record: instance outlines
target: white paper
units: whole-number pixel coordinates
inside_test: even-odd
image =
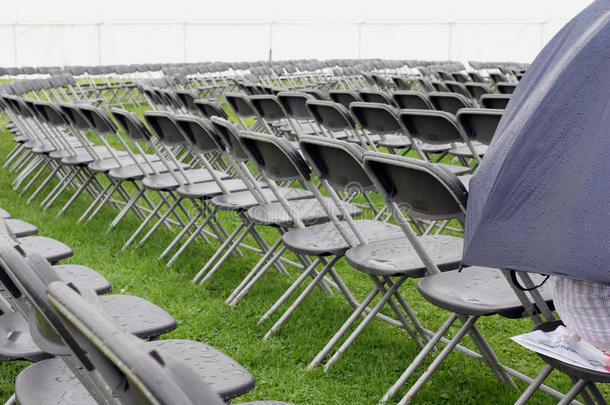
[[[610,373],[610,357],[587,342],[583,341],[577,336],[571,333],[567,328],[560,326],[555,331],[549,332],[535,331],[511,337],[512,340],[526,348],[536,352],[562,361],[568,364],[604,373]]]

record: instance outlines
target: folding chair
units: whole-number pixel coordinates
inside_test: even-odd
[[[396,105],[401,109],[405,108],[410,109],[421,109],[430,110],[434,108],[428,98],[425,94],[418,91],[406,90],[398,90],[392,93],[392,97]]]
[[[444,111],[455,115],[459,109],[463,108],[467,108],[474,107],[472,101],[468,98],[460,94],[455,93],[443,92],[430,92],[428,96],[432,104],[436,110]]]
[[[471,141],[460,125],[452,114],[442,111],[411,110],[403,109],[398,114],[398,118],[411,135],[413,137],[429,145],[439,144],[444,151],[435,157],[437,162],[441,160],[446,154],[450,154],[459,158],[462,166],[470,168],[471,164],[467,159],[473,159],[476,165],[480,165],[480,158],[485,152],[488,147],[481,145],[473,145]],[[460,144],[465,146],[458,146]]]
[[[449,90],[452,93],[456,93],[461,95],[467,98],[471,98],[472,96],[471,94],[465,85],[460,82],[454,81],[445,81],[444,84]]]
[[[265,212],[272,213],[277,209],[277,199],[274,192],[268,188],[265,184],[261,184],[245,163],[250,159],[242,148],[238,138],[238,129],[235,125],[228,121],[214,116],[211,121],[216,132],[213,139],[218,145],[231,165],[236,174],[248,188],[248,191],[237,192],[215,196],[212,200],[212,204],[216,209],[235,213],[242,222],[225,240],[191,282],[205,282],[215,273],[229,256],[241,243],[248,234],[252,234],[257,244],[266,252],[244,280],[235,290],[229,298],[236,294],[262,266],[265,270],[273,266],[281,272],[286,272],[281,263],[296,264],[281,257],[283,251],[280,246],[281,238],[269,247],[262,236],[254,226],[258,223],[249,217],[249,210],[254,207],[265,216]],[[288,201],[293,201],[313,198],[311,193],[305,190],[291,187],[279,187],[278,192]],[[277,222],[258,222],[259,225],[271,226],[276,225],[285,225],[286,218],[277,218]],[[295,266],[300,267],[300,263]]]
[[[505,109],[510,99],[510,95],[498,94],[485,94],[481,96],[480,101],[483,108],[494,109]]]
[[[74,343],[86,354],[91,366],[97,370],[108,387],[122,386],[121,392],[115,390],[112,394],[123,403],[135,403],[147,405],[197,404],[220,405],[231,399],[252,389],[255,383],[251,375],[227,356],[212,347],[197,342],[182,340],[174,340],[144,343],[123,332],[99,309],[99,303],[91,293],[69,284],[54,282],[48,287],[48,300],[64,326],[74,338]],[[261,401],[255,403],[261,405],[290,405],[274,401]],[[195,359],[187,356],[195,354]]]
[[[322,196],[311,180],[311,170],[300,155],[296,146],[281,138],[243,131],[239,136],[243,147],[260,169],[268,183],[279,180],[296,180],[302,182],[307,189],[315,195],[318,204],[322,209],[322,217],[331,219],[332,223],[327,225],[314,226],[322,221],[305,221],[299,217],[282,197],[279,193],[277,197],[296,224],[296,230],[285,232],[282,237],[284,244],[296,254],[302,256],[314,256],[314,260],[264,315],[260,318],[259,324],[275,313],[308,276],[315,276],[313,280],[265,335],[266,339],[276,332],[307,296],[323,279],[328,273],[350,305],[357,307],[358,303],[333,267],[350,245],[344,238],[344,232],[349,232],[345,226],[337,224],[339,231],[334,225],[339,219],[361,214],[357,207],[340,200],[336,194],[332,194],[330,199]],[[396,229],[386,223],[378,221],[358,221],[359,232],[372,232],[380,238],[396,235]],[[322,268],[316,275],[315,268],[321,264]],[[312,136],[305,139],[318,139]],[[324,256],[331,256],[328,260]]]
[[[194,101],[194,105],[195,109],[194,113],[199,113],[206,118],[211,119],[211,117],[216,116],[227,119],[228,117],[226,113],[222,108],[219,103],[215,100],[208,100],[198,99]]]
[[[248,96],[237,93],[228,93],[224,96],[226,101],[235,114],[242,127],[254,131],[260,130],[263,125],[262,121],[260,119],[256,110],[252,104]],[[254,118],[256,118],[254,122],[248,126],[244,120]]]
[[[358,92],[351,90],[332,90],[328,93],[331,101],[341,104],[349,109],[350,104],[353,102],[358,102],[363,101]]]
[[[315,100],[315,97],[304,92],[281,92],[277,94],[277,100],[281,105],[289,120],[292,122],[298,136],[299,137],[306,135],[319,135],[323,134],[322,130],[313,125],[314,119],[306,106],[308,101]]]
[[[502,81],[496,83],[496,87],[500,94],[512,94],[516,88],[518,84],[510,82]]]
[[[503,114],[504,110],[494,109],[478,109],[474,108],[470,109],[461,109],[455,117],[465,131],[469,139],[479,142],[484,145],[489,145],[494,135],[501,118]],[[475,151],[477,148],[475,145]]]
[[[398,153],[398,151],[405,154],[412,148],[419,152],[418,146],[413,144],[396,118],[398,109],[392,105],[377,103],[354,102],[350,104],[350,111],[355,120],[361,128],[381,137],[376,146],[386,147],[392,153]]]
[[[532,379],[501,364],[479,331],[474,324],[480,316],[500,315],[510,318],[519,318],[537,313],[535,307],[524,305],[500,270],[474,267],[442,272],[428,252],[425,245],[415,238],[408,238],[423,263],[429,275],[421,279],[417,286],[421,296],[435,305],[453,312],[437,332],[430,335],[425,347],[380,401],[385,403],[396,393],[439,342],[447,343],[443,349],[401,400],[400,405],[409,403],[417,392],[452,350],[456,349],[478,359],[485,361],[499,381],[514,386],[510,375],[531,383]],[[402,211],[408,212],[409,217],[418,217],[437,220],[443,218],[454,218],[461,222],[464,220],[467,192],[462,183],[457,177],[441,168],[419,160],[371,152],[367,152],[364,157],[364,167],[384,199],[388,204],[394,217],[406,233],[411,229]],[[467,332],[479,350],[480,355],[458,345],[460,341]],[[444,340],[443,336],[458,318],[463,325],[451,340]],[[539,292],[546,305],[551,302],[549,289],[542,288]],[[545,391],[559,397],[561,393],[544,386]]]
[[[360,144],[364,148],[376,150],[375,142],[380,141],[380,136],[370,134],[358,127],[355,122],[350,112],[344,105],[330,101],[308,100],[305,107],[309,110],[311,115],[316,121],[320,127],[329,137],[339,139],[345,139],[351,142]]]
[[[359,93],[360,97],[364,102],[368,102],[386,104],[396,106],[393,99],[386,93],[382,91],[378,90],[360,90]]]
[[[492,92],[491,88],[484,83],[466,82],[464,85],[470,94],[473,99],[480,102],[481,97],[488,94],[491,94]]]

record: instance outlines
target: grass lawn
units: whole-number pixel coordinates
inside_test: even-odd
[[[373,321],[337,363],[325,374],[322,367],[306,371],[306,366],[351,313],[351,307],[338,295],[328,295],[316,289],[277,334],[265,342],[262,337],[279,315],[258,326],[257,320],[285,290],[296,275],[294,270],[289,278],[271,270],[234,310],[223,301],[258,259],[256,254],[246,251],[243,257],[231,257],[208,283],[202,286],[190,284],[190,280],[214,252],[219,243],[193,243],[169,270],[157,257],[179,230],[159,229],[146,244],[138,248],[133,246],[123,252],[119,249],[140,223],[131,213],[110,233],[105,229],[117,212],[106,205],[92,222],[76,224],[78,218],[91,201],[90,195],[82,195],[64,215],[56,219],[55,214],[70,196],[66,192],[46,213],[37,206],[45,195],[41,195],[30,206],[9,186],[16,174],[0,168],[0,206],[18,218],[36,225],[41,234],[60,240],[72,247],[76,255],[66,262],[86,265],[102,273],[112,284],[115,292],[141,296],[168,310],[178,321],[179,329],[163,337],[198,340],[211,345],[233,357],[253,374],[257,384],[253,392],[235,400],[235,403],[260,399],[274,399],[303,404],[375,404],[417,354],[417,347],[404,332],[378,320]],[[525,387],[521,382],[516,389],[501,385],[483,363],[454,351],[415,398],[416,404],[513,404]],[[504,363],[533,377],[544,365],[538,357],[510,341],[508,337],[530,330],[531,320],[510,320],[491,316],[476,323]],[[436,330],[448,314],[420,299],[413,282],[407,282],[401,290],[427,328]],[[371,289],[371,280],[351,269],[342,258],[336,267],[348,285],[360,299]],[[12,393],[16,375],[29,364],[25,362],[0,363],[0,400],[6,401]],[[572,386],[567,378],[554,372],[547,383],[565,392]],[[0,157],[4,157],[13,146],[10,134],[3,132],[0,136]],[[531,403],[550,404],[558,402],[544,393],[537,393]],[[220,216],[229,228],[238,222],[228,214]],[[264,230],[264,235],[271,241],[277,236],[274,230]],[[604,394],[610,398],[610,390],[605,386]],[[396,396],[397,401],[405,393],[404,389]],[[423,370],[418,370],[412,384]],[[466,346],[473,347],[467,337]]]

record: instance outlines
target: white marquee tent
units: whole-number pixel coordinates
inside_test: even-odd
[[[161,62],[223,61],[303,58],[396,58],[468,61],[472,60],[529,62],[563,24],[588,4],[588,0],[461,0],[416,1],[412,0],[309,0],[305,2],[290,0],[234,0],[230,1],[188,0],[157,1],[135,0],[108,0],[93,2],[83,0],[25,1],[3,3],[0,18],[0,66],[99,64]]]

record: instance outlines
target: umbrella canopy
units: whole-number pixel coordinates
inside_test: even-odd
[[[483,162],[470,184],[465,236],[463,264],[494,267],[562,276],[588,281],[610,284],[610,0],[597,0],[567,24],[542,50],[523,77],[509,103]]]

